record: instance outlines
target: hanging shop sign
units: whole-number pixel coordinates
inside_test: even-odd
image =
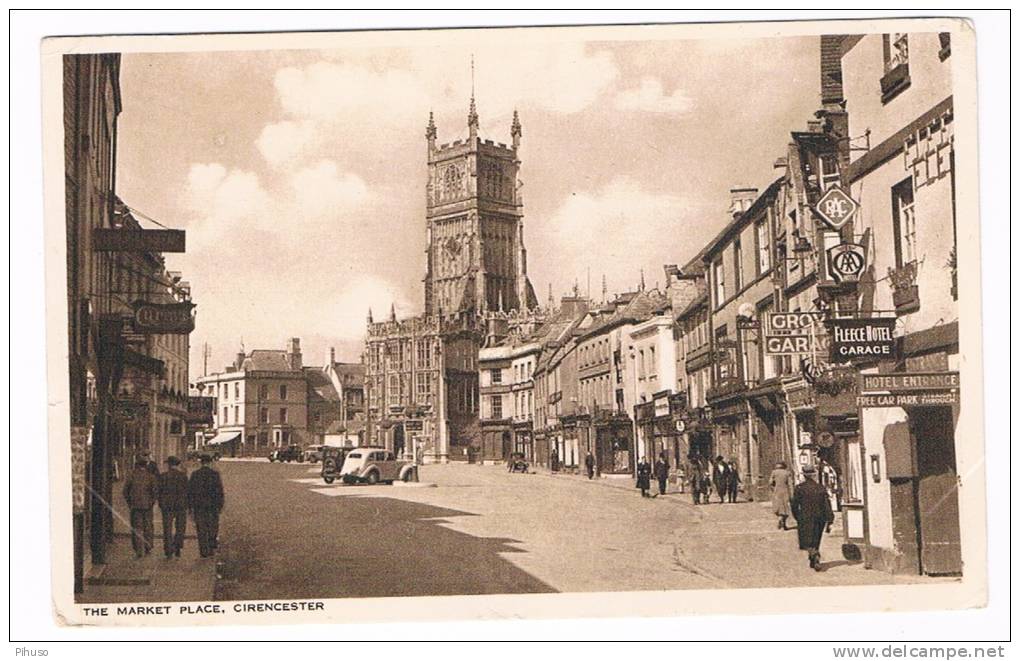
[[[191,312],[195,306],[190,302],[166,304],[158,304],[139,301],[134,304],[134,329],[136,333],[149,334],[189,333],[194,330],[194,318]]]
[[[185,230],[162,230],[115,228],[97,228],[92,230],[92,239],[93,249],[97,251],[114,252],[143,252],[166,253],[185,253]]]
[[[766,314],[765,353],[772,355],[794,355],[814,352],[819,348],[819,344],[825,334],[821,331],[821,326],[824,319],[824,313],[818,312],[774,312]]]
[[[826,253],[829,273],[836,283],[849,283],[858,282],[865,269],[866,263],[866,250],[864,246],[856,243],[840,243],[828,249]]]
[[[419,419],[414,419],[412,420],[408,420],[404,422],[405,431],[423,431],[423,421]]]
[[[834,186],[827,191],[818,201],[814,208],[817,215],[829,226],[834,230],[838,230],[850,221],[859,208],[859,204],[846,192],[840,186]]]
[[[863,360],[894,359],[896,341],[893,333],[896,322],[896,318],[868,318],[862,319],[839,318],[830,320],[832,331],[830,354],[833,363],[844,363]]]

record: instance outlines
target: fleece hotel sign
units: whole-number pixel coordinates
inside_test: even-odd
[[[886,360],[894,358],[895,340],[893,333],[896,322],[895,318],[873,318],[871,319],[831,319],[830,323],[832,328],[831,361],[835,363],[870,360]]]

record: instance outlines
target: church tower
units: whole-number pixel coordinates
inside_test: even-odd
[[[426,191],[427,265],[424,279],[426,315],[444,318],[463,316],[466,320],[488,312],[534,309],[538,301],[527,277],[526,253],[523,237],[523,206],[518,183],[521,125],[516,110],[510,127],[511,145],[478,138],[478,115],[472,93],[467,119],[468,139],[437,146],[437,129],[431,112],[426,129],[428,153],[428,178]]]

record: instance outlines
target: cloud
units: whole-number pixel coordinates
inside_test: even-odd
[[[375,321],[382,321],[389,317],[391,306],[395,307],[398,318],[420,313],[406,296],[401,288],[386,280],[373,276],[359,276],[344,284],[340,290],[325,308],[329,311],[322,320],[327,322],[326,330],[333,336],[343,340],[359,340],[364,338],[367,313],[371,308]]]
[[[215,250],[223,257],[233,250],[248,249],[240,237],[250,237],[252,232],[272,233],[274,242],[283,247],[314,243],[316,238],[339,234],[350,238],[362,221],[361,209],[373,199],[368,186],[358,175],[341,171],[334,161],[323,159],[313,164],[295,169],[273,178],[267,187],[255,172],[238,169],[228,169],[220,163],[192,164],[188,174],[186,192],[191,218],[187,226],[192,235],[188,244],[207,250]]]
[[[313,140],[315,131],[315,125],[308,121],[282,121],[265,126],[256,142],[257,148],[269,164],[275,167],[285,165],[295,160]]]
[[[619,176],[598,190],[573,192],[546,222],[531,225],[532,235],[528,237],[529,253],[538,282],[554,279],[558,282],[576,278],[584,284],[587,268],[591,268],[594,288],[605,273],[611,291],[620,291],[636,286],[642,267],[645,271],[648,286],[653,286],[663,264],[676,262],[683,240],[679,235],[681,228],[690,224],[683,222],[689,206],[683,198],[671,193],[645,190],[635,179]],[[562,273],[563,265],[571,265],[577,272],[568,274]]]
[[[656,77],[645,77],[637,88],[622,90],[617,93],[614,100],[614,104],[617,109],[625,111],[634,111],[654,113],[671,113],[678,114],[688,112],[693,106],[693,101],[679,89],[674,90],[671,94],[665,95],[662,84]]]

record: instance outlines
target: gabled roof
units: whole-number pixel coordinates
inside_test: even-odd
[[[317,401],[336,402],[340,401],[340,397],[327,374],[317,367],[305,367],[303,370],[308,388],[308,398],[309,402]]]
[[[242,368],[247,371],[292,371],[288,353],[280,350],[253,350],[245,359],[243,363]]]
[[[339,377],[343,386],[353,387],[363,385],[365,379],[366,369],[364,364],[360,363],[346,363],[333,361],[332,367]]]

